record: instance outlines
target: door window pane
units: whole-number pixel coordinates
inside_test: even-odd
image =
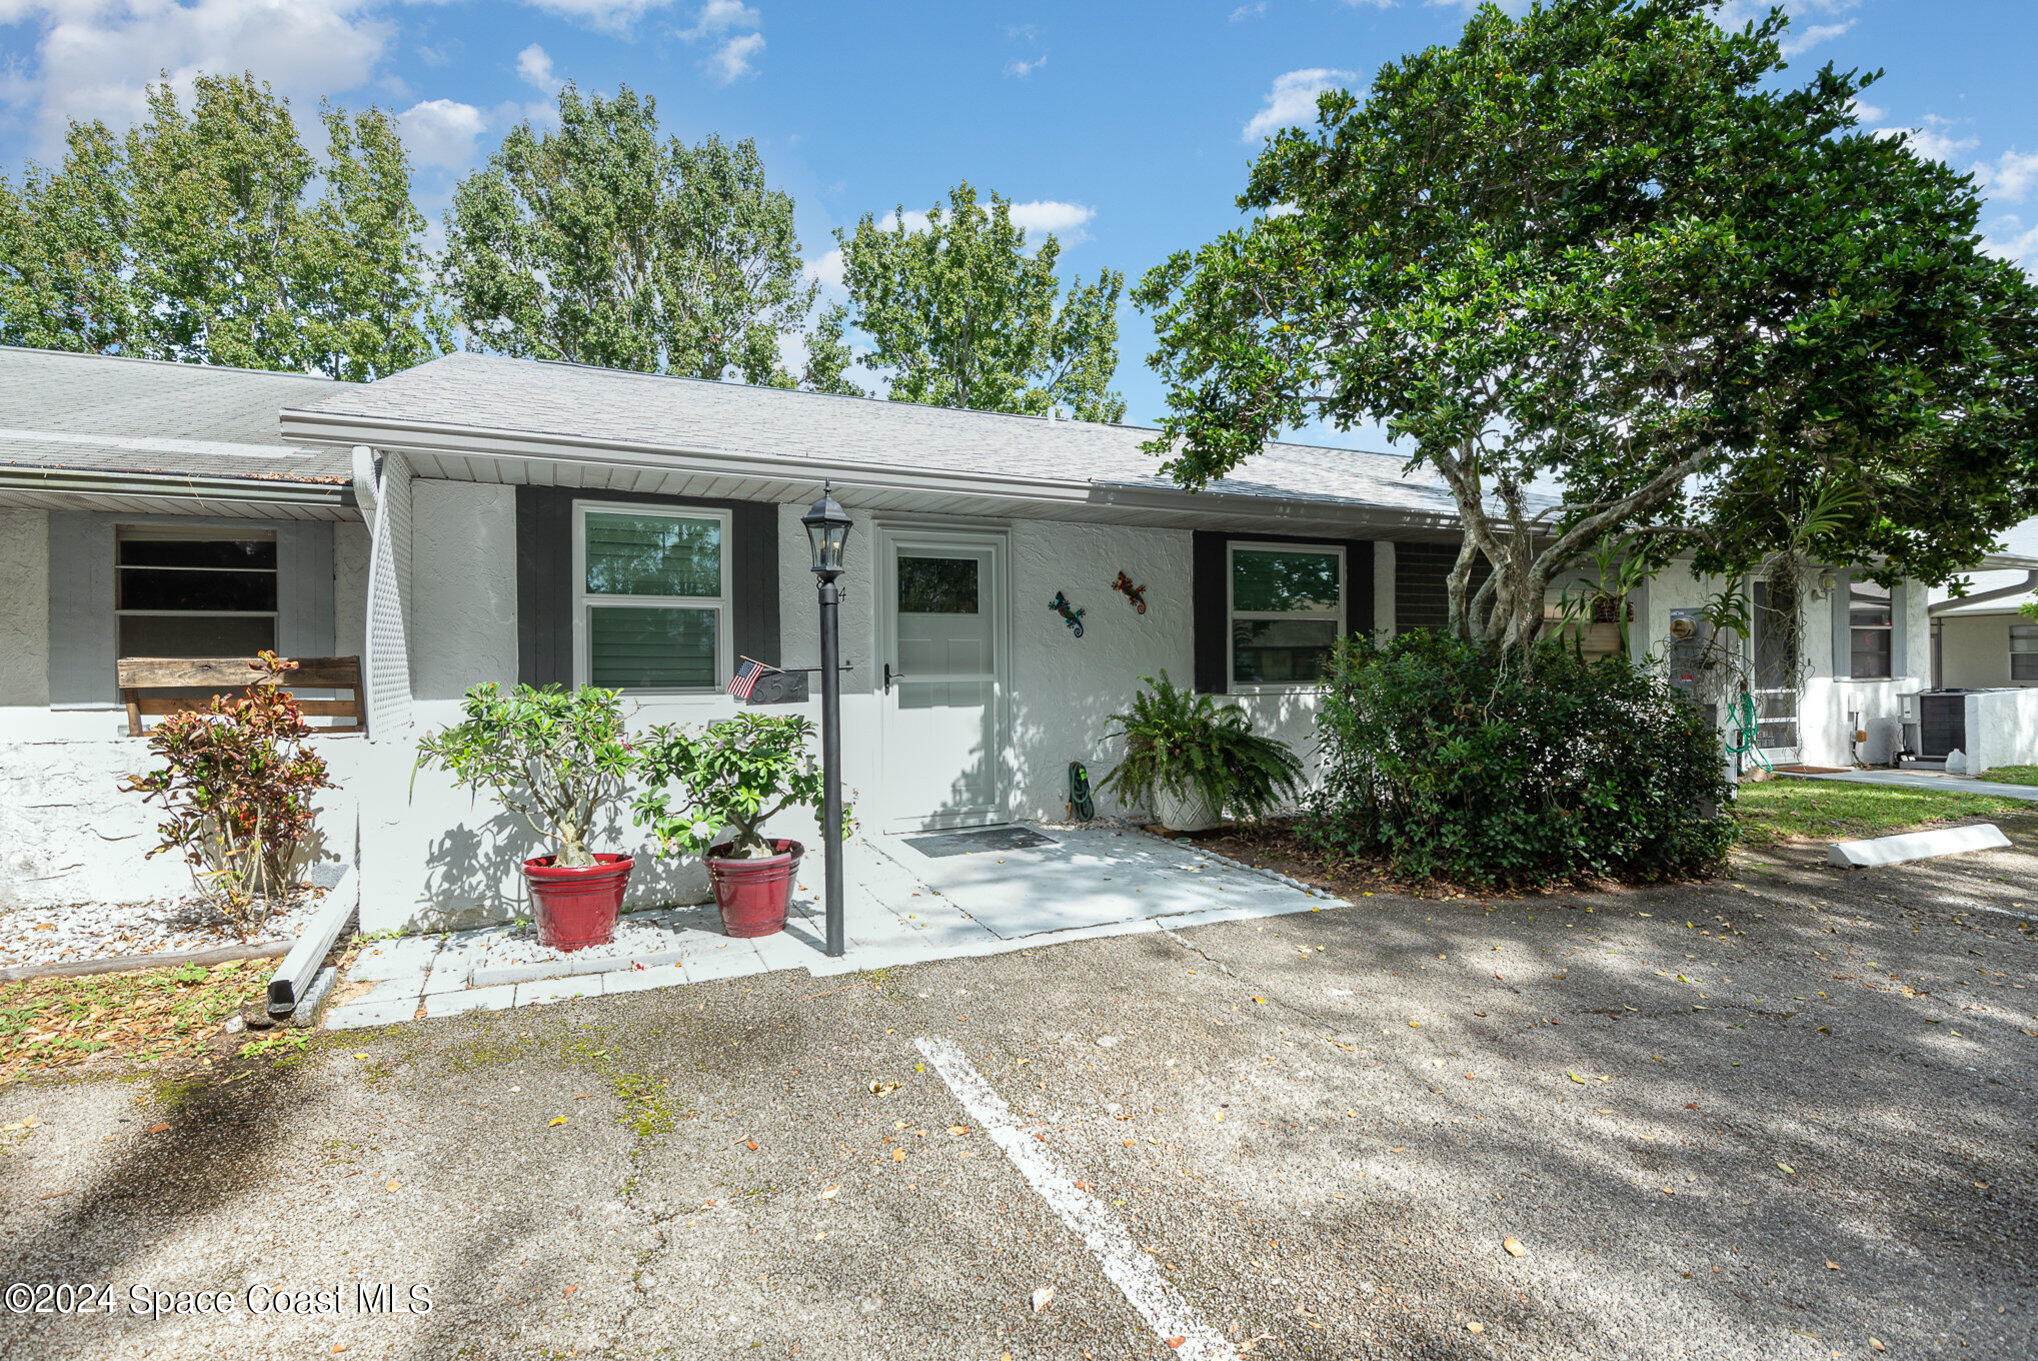
[[[902,613],[929,614],[979,614],[979,560],[974,557],[910,557],[902,554],[897,558],[898,608]]]
[[[713,598],[721,596],[721,522],[714,518],[590,511],[585,514],[586,591],[591,594]]]
[[[591,684],[614,689],[711,689],[715,684],[717,610],[704,609],[596,605],[588,609],[588,655]]]

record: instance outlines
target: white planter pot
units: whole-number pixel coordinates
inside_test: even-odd
[[[1177,794],[1164,788],[1155,790],[1153,810],[1157,821],[1163,826],[1173,831],[1192,832],[1212,829],[1221,825],[1220,809],[1211,806],[1203,796],[1192,789],[1187,794]]]

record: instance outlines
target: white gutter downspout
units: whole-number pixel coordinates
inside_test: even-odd
[[[373,450],[365,445],[354,445],[351,451],[351,471],[356,502],[365,523],[372,530],[376,523],[376,508],[379,489],[379,468]]]
[[[1972,595],[1950,599],[1928,605],[1928,616],[1936,616],[1950,609],[2031,593],[2038,590],[2038,568],[2027,572],[2026,578],[2022,583],[1993,589]]]

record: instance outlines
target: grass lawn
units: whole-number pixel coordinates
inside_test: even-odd
[[[2024,801],[1975,793],[1797,779],[1778,779],[1740,785],[1736,806],[1746,843],[1763,844],[1794,839],[1848,839],[1878,836],[1930,823],[1967,817],[2029,812],[2033,806]]]
[[[276,961],[255,958],[210,966],[177,966],[77,977],[48,977],[0,985],[0,1083],[38,1074],[196,1060],[265,1041],[222,1033],[226,1020],[262,995]]]
[[[2038,765],[2011,765],[2013,766],[1992,767],[1983,773],[1979,778],[1989,781],[2012,784],[2038,786]]]

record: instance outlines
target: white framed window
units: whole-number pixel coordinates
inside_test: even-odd
[[[1335,640],[1346,631],[1348,570],[1343,546],[1264,543],[1232,541],[1227,546],[1229,688],[1235,691],[1315,686],[1322,678]]]
[[[575,682],[637,692],[695,693],[719,691],[733,667],[731,591],[731,518],[728,511],[661,507],[588,501],[575,503],[573,521]]]
[[[2038,623],[2009,625],[2009,659],[2011,680],[2023,682],[2038,682]]]
[[[278,645],[278,542],[274,530],[141,525],[115,527],[115,601],[118,657],[249,657]]]
[[[1856,578],[1849,581],[1848,598],[1850,641],[1850,677],[1856,679],[1888,679],[1893,677],[1893,606],[1891,589],[1869,580]]]

